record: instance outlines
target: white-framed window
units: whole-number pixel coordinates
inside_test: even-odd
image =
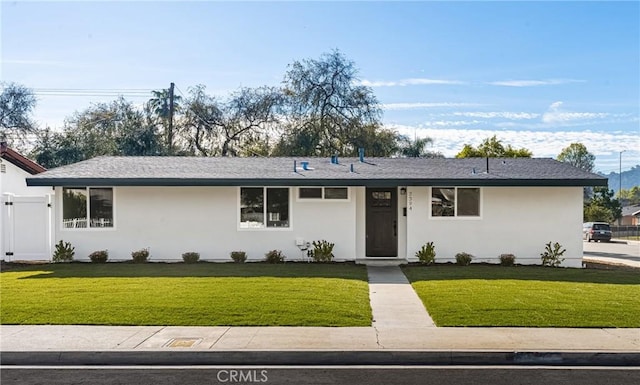
[[[298,187],[298,191],[297,198],[299,201],[316,200],[334,200],[332,201],[341,200],[345,201],[349,199],[349,189],[346,187]]]
[[[239,229],[262,229],[266,228],[281,229],[286,229],[290,228],[290,196],[288,187],[240,187],[239,192]]]
[[[64,187],[62,190],[62,210],[63,214],[62,225],[63,229],[87,229],[114,228],[114,199],[113,188],[109,187]]]
[[[481,189],[477,187],[431,187],[431,217],[437,218],[442,217],[454,217],[477,218],[481,217]]]

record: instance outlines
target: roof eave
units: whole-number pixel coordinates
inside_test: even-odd
[[[306,186],[353,186],[376,187],[405,186],[466,186],[489,187],[583,187],[607,186],[607,179],[480,179],[470,178],[458,179],[454,178],[438,179],[409,179],[405,178],[393,179],[303,179],[278,178],[268,179],[249,179],[245,178],[229,179],[195,178],[26,178],[27,186],[58,186],[62,187],[83,186],[137,186],[141,187],[146,186],[168,187],[173,186]]]

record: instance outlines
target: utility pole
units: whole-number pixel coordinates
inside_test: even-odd
[[[171,81],[169,91],[169,113],[168,132],[167,136],[168,148],[169,154],[173,154],[173,126],[174,104],[174,89],[175,85]]]

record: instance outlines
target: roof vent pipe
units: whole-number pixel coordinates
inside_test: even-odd
[[[297,172],[297,162],[298,161],[294,160],[293,171],[296,172]]]
[[[489,157],[487,157],[486,160],[486,172],[488,175],[489,171]]]
[[[351,173],[356,172],[354,170],[354,166],[352,163],[350,166],[350,172],[353,172]]]
[[[359,160],[360,162],[364,162],[364,148],[362,147],[361,146],[358,150],[359,156]]]

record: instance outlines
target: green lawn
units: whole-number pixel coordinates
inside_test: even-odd
[[[403,270],[438,326],[521,326],[544,327],[640,327],[640,273],[635,271],[567,269],[526,266],[509,267],[473,265],[468,267],[452,266],[405,266]]]
[[[365,267],[346,264],[216,264],[212,263],[186,264],[141,264],[115,263],[103,264],[74,263],[11,267],[0,273],[0,324],[79,324],[102,325],[172,325],[321,326],[370,326],[372,318],[368,295],[367,275]]]

